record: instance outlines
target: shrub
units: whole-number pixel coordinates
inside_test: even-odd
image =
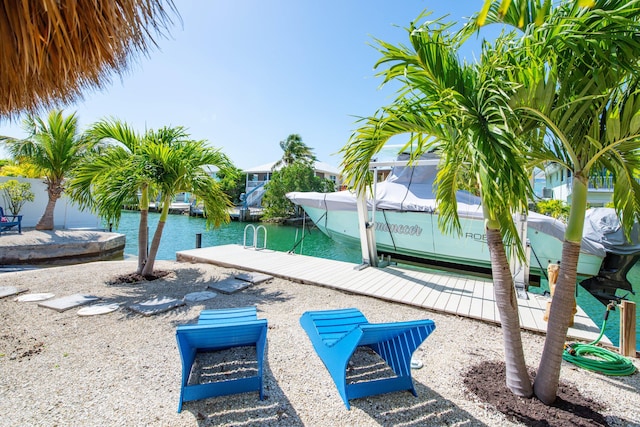
[[[34,199],[34,194],[31,190],[31,184],[27,182],[20,182],[16,180],[9,180],[4,183],[0,184],[0,191],[2,191],[2,196],[6,208],[10,211],[12,215],[18,215],[24,204],[28,201],[32,202]]]
[[[536,212],[562,220],[566,222],[569,214],[570,208],[567,204],[560,200],[544,200],[536,203]]]
[[[271,180],[266,185],[262,203],[265,207],[264,216],[265,220],[288,217],[301,214],[299,207],[295,205],[286,198],[286,193],[294,191],[312,191],[323,192],[334,191],[334,185],[332,181],[315,176],[313,168],[308,164],[301,162],[295,162],[274,173]]]

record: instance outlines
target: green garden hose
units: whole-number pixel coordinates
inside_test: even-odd
[[[596,340],[588,344],[573,343],[569,344],[565,344],[565,348],[563,354],[563,359],[580,367],[589,370],[611,376],[622,376],[634,374],[636,368],[628,358],[601,347],[596,346],[603,336],[609,312],[615,305],[612,303],[607,306],[600,334]]]

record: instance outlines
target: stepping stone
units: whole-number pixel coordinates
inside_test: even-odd
[[[149,300],[145,301],[138,304],[129,305],[129,309],[137,313],[141,314],[145,316],[149,316],[168,311],[175,308],[179,306],[186,305],[184,301],[166,297],[162,297]]]
[[[209,284],[208,287],[219,292],[226,294],[231,294],[237,292],[246,288],[254,284],[247,281],[241,280],[234,278],[228,278],[221,281]]]
[[[2,298],[22,293],[27,291],[27,289],[19,289],[15,287],[11,286],[3,286],[5,287],[0,287],[0,298]]]
[[[82,308],[76,313],[80,316],[88,316],[104,314],[110,313],[117,310],[119,308],[119,304],[115,303],[106,303],[102,304],[97,304]]]
[[[59,312],[62,312],[75,307],[99,300],[101,298],[94,296],[82,294],[74,294],[71,295],[46,301],[38,304],[39,306],[53,309]]]
[[[233,276],[238,279],[256,284],[260,283],[265,282],[273,278],[273,276],[261,273],[253,272],[247,273],[240,273]]]
[[[412,357],[410,364],[411,369],[421,369],[423,366],[423,362],[417,359],[413,358]]]
[[[190,293],[185,295],[184,300],[187,301],[192,302],[203,301],[211,299],[217,296],[218,295],[214,292],[206,291],[202,291],[200,292],[196,292]]]
[[[22,302],[32,302],[41,301],[53,298],[56,295],[52,293],[30,293],[32,294],[28,294],[22,295],[16,298],[15,301]]]

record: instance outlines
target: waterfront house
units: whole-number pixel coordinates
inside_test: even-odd
[[[571,204],[572,194],[572,183],[573,177],[571,171],[564,168],[559,163],[552,163],[544,169],[545,177],[545,184],[542,190],[542,197],[546,199],[552,199],[561,200],[568,204]],[[592,207],[602,207],[612,201],[613,189],[614,185],[613,178],[607,171],[602,171],[601,173],[595,174],[589,178],[588,186],[587,203]]]
[[[247,169],[244,172],[246,176],[246,198],[247,206],[260,206],[264,190],[264,186],[271,178],[274,171],[273,167],[278,161],[268,163]],[[341,172],[335,167],[323,162],[317,161],[314,164],[314,171],[317,176],[324,179],[329,179],[334,183],[337,190],[341,184]],[[278,166],[276,170],[280,169],[283,166]]]

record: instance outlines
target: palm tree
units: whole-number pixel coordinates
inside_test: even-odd
[[[301,136],[297,134],[292,134],[287,137],[287,139],[279,142],[280,146],[283,151],[283,157],[275,163],[272,168],[273,170],[282,165],[287,166],[299,161],[313,165],[316,159],[312,149],[303,142]]]
[[[494,3],[483,12],[487,23],[502,22],[524,30],[520,43],[522,56],[520,73],[513,75],[523,86],[511,103],[520,115],[523,127],[537,126],[548,134],[544,144],[536,145],[530,151],[532,159],[538,163],[555,162],[572,172],[572,202],[564,240],[560,272],[551,308],[545,344],[534,384],[535,395],[546,404],[553,404],[557,393],[564,345],[575,299],[577,265],[587,204],[586,196],[590,174],[604,168],[610,172],[615,182],[613,201],[628,237],[633,223],[640,218],[640,186],[634,178],[640,166],[640,101],[637,54],[640,49],[637,33],[640,26],[640,0],[600,0],[593,2],[590,9],[581,8],[577,3],[565,3],[553,8],[548,1],[543,4],[535,0],[515,1],[503,8]]]
[[[233,165],[228,158],[218,150],[206,146],[204,141],[190,141],[183,128],[178,128],[163,128],[156,132],[152,132],[143,148],[143,154],[145,169],[142,173],[151,177],[153,183],[161,193],[162,207],[161,215],[152,240],[147,261],[142,272],[142,276],[148,276],[152,274],[155,260],[171,203],[175,195],[180,192],[189,192],[193,194],[204,203],[207,225],[217,227],[223,222],[229,222],[229,214],[228,210],[232,205],[228,197],[222,190],[219,184],[215,179],[208,175],[205,166],[215,166],[223,171]]]
[[[551,0],[537,1],[522,1],[502,0],[499,2],[496,0],[485,0],[482,10],[477,15],[475,20],[480,27],[487,23],[487,17],[491,14],[494,16],[502,17],[509,16],[509,21],[521,29],[532,23],[538,25],[542,24],[549,14],[552,6]],[[581,8],[590,8],[595,6],[596,0],[574,0],[574,5]]]
[[[96,211],[106,222],[118,225],[123,205],[137,204],[140,212],[140,219],[138,235],[138,266],[137,273],[141,274],[148,256],[148,216],[150,200],[150,178],[129,172],[142,169],[137,156],[148,136],[138,134],[126,123],[113,118],[102,120],[92,125],[86,134],[100,146],[100,151],[79,166],[69,186],[71,197],[82,206]]]
[[[126,124],[113,120],[105,120],[93,126],[89,134],[102,141],[114,140],[121,143],[105,145],[101,152],[79,167],[71,184],[73,199],[91,208],[105,218],[118,222],[122,207],[134,200],[138,202],[141,212],[139,235],[139,246],[138,273],[148,277],[152,275],[156,256],[172,199],[177,192],[189,191],[203,201],[206,214],[207,226],[218,226],[221,222],[229,220],[228,208],[231,204],[217,182],[206,173],[204,166],[216,166],[223,171],[232,165],[225,155],[207,146],[201,141],[192,141],[183,128],[163,128],[157,131],[150,130],[143,136],[139,136]],[[162,207],[160,219],[147,254],[148,228],[147,223],[149,199],[160,193]]]
[[[36,226],[36,230],[52,230],[54,226],[54,212],[56,203],[65,189],[65,178],[73,169],[89,152],[92,147],[91,141],[84,135],[79,133],[77,119],[75,113],[64,118],[62,110],[52,110],[49,114],[46,122],[41,118],[29,116],[24,120],[24,128],[29,136],[23,140],[9,137],[0,137],[4,141],[9,145],[9,149],[14,159],[26,161],[36,167],[40,175],[44,176],[48,195],[48,202],[44,212]]]
[[[361,191],[369,185],[369,162],[390,138],[402,134],[408,135],[409,141],[403,150],[411,149],[413,161],[429,150],[439,150],[441,157],[436,193],[439,204],[439,226],[447,231],[460,233],[461,228],[458,216],[456,195],[457,189],[471,187],[479,189],[482,202],[493,275],[496,302],[499,308],[505,344],[508,387],[517,395],[528,397],[533,393],[522,349],[516,295],[503,240],[515,244],[519,257],[523,254],[512,217],[516,209],[525,209],[528,197],[532,192],[523,159],[519,152],[523,141],[516,136],[506,119],[512,115],[507,101],[516,88],[505,78],[510,64],[504,62],[506,47],[502,45],[494,49],[484,46],[481,64],[471,65],[459,62],[457,51],[462,39],[460,35],[449,35],[449,26],[436,21],[417,27],[413,23],[408,29],[411,47],[395,46],[378,40],[382,57],[375,66],[386,65],[384,83],[394,80],[401,83],[400,95],[393,104],[383,108],[379,114],[366,120],[343,149],[343,165],[346,178]]]

